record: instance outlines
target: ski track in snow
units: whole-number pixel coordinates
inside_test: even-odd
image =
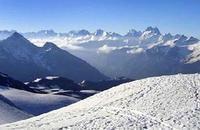
[[[130,129],[200,129],[200,103],[199,99],[200,85],[200,74],[190,74],[186,75],[178,74],[179,75],[168,76],[154,77],[135,81],[117,86],[88,98],[79,102],[63,108],[26,120],[10,124],[0,126],[0,129],[8,130],[13,129],[13,130],[34,129],[40,130],[47,129],[58,129],[62,130],[68,129],[72,130],[87,129],[105,129],[109,130],[120,129],[118,130],[125,129],[123,130]]]

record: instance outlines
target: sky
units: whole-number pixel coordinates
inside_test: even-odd
[[[58,32],[67,32],[71,30],[75,30],[86,29],[90,31],[94,31],[101,28],[107,31],[116,32],[123,34],[130,30],[130,29],[143,30],[149,26],[158,27],[162,33],[168,33],[177,34],[175,33],[184,34],[190,36],[194,36],[200,38],[200,0],[0,0],[0,30],[16,30],[20,32],[25,32],[36,31],[45,29],[52,29]]]

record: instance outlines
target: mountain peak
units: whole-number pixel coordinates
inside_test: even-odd
[[[9,37],[14,38],[12,37],[17,38],[24,38],[20,33],[16,32],[15,32]]]
[[[161,34],[158,28],[156,27],[155,27],[149,26],[151,27],[146,27],[148,28],[144,31],[149,31],[153,33],[159,34],[160,35]]]
[[[87,30],[83,29],[81,30],[80,30],[77,32],[81,35],[89,35],[91,33]]]
[[[164,34],[163,37],[167,39],[169,39],[173,38],[172,34],[170,33],[166,33],[168,34]]]
[[[179,39],[179,40],[184,41],[185,41],[189,38],[187,36],[183,35],[181,35]]]
[[[194,37],[190,37],[187,41],[189,44],[193,44],[199,42],[199,39],[198,39]]]
[[[106,32],[105,31],[101,29],[97,29],[95,33],[96,36],[100,36],[106,34]]]
[[[5,40],[13,42],[11,43],[16,43],[20,44],[24,42],[25,43],[30,43],[26,38],[19,33],[18,32],[14,32],[13,34],[6,39]]]
[[[43,48],[47,49],[58,48],[54,43],[50,42],[46,42],[43,47]]]
[[[108,32],[107,34],[112,37],[121,37],[121,35],[117,33],[113,32]]]
[[[191,41],[197,41],[198,42],[200,40],[192,36],[188,39]]]
[[[71,36],[85,36],[90,34],[91,33],[87,30],[83,29],[82,30],[74,31],[70,31],[68,34]]]
[[[141,35],[141,32],[139,31],[134,30],[136,29],[130,29],[126,35],[124,36],[126,36],[130,37],[128,36],[133,37],[131,36],[136,37],[137,37]]]
[[[40,30],[38,33],[51,34],[56,34],[56,32],[54,30],[50,29],[48,30]]]
[[[138,32],[134,29],[131,29],[127,32],[132,33]]]

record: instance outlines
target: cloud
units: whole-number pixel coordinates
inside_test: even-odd
[[[130,54],[137,54],[143,52],[145,50],[142,48],[133,48],[135,49],[128,50],[127,53]]]
[[[107,45],[103,45],[102,47],[98,48],[97,54],[98,53],[103,53],[107,54],[117,49],[117,47],[110,47]]]
[[[65,47],[72,50],[85,50],[85,48],[83,48],[83,47],[70,44],[68,45],[65,46]]]
[[[122,50],[126,50],[124,52],[128,54],[135,54],[140,53],[144,51],[144,49],[137,46],[128,46],[114,47],[113,46],[111,47],[107,45],[103,45],[102,47],[98,48],[98,49],[97,53],[101,53],[108,54],[112,52],[113,51],[120,50],[118,51]]]

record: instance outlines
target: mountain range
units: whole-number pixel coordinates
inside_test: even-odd
[[[132,79],[139,79],[151,76],[156,76],[169,74],[184,73],[195,73],[200,72],[199,62],[200,58],[199,54],[200,50],[200,44],[199,39],[192,37],[188,37],[184,35],[179,34],[173,35],[171,33],[163,34],[161,32],[157,27],[148,27],[143,31],[137,31],[134,29],[129,30],[126,34],[122,35],[118,33],[112,32],[107,32],[101,29],[94,32],[90,32],[86,30],[72,31],[65,33],[58,33],[52,30],[43,30],[35,32],[20,33],[25,37],[31,41],[38,46],[44,47],[46,42],[53,42],[59,47],[82,59],[96,68],[105,75],[112,78],[119,77],[126,77]],[[5,34],[8,34],[7,30]]]
[[[37,78],[41,77],[50,76],[50,75],[55,76],[62,76],[76,81],[89,80],[95,81],[100,80],[108,78],[102,74],[97,70],[86,62],[77,57],[72,55],[66,51],[61,49],[54,44],[49,42],[47,42],[44,46],[40,47],[38,47],[33,44],[28,40],[18,33],[16,32],[7,38],[7,39],[0,41],[0,67],[1,65],[0,71],[9,75],[16,79],[20,80],[21,81],[31,81]]]

